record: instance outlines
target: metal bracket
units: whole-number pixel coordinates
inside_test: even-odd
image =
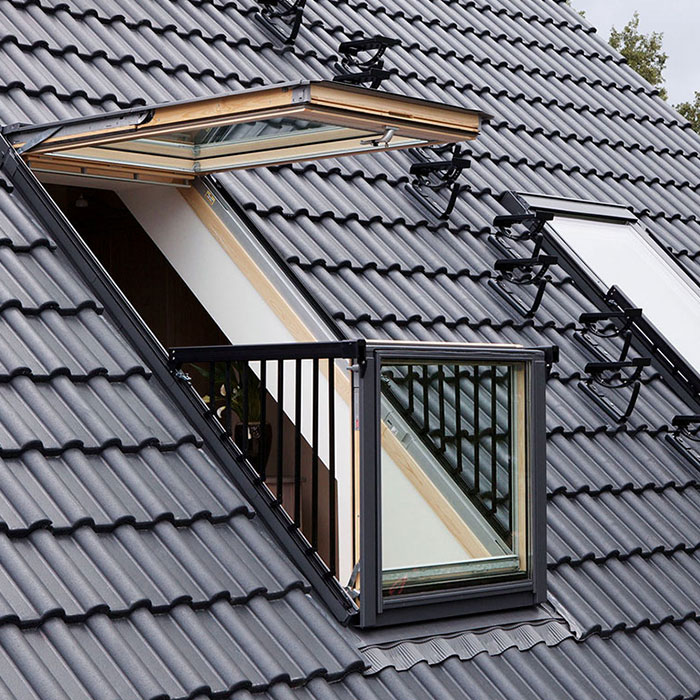
[[[301,26],[306,0],[295,0],[291,2],[287,0],[257,0],[262,7],[261,12],[257,16],[259,21],[286,44],[294,44]]]
[[[499,259],[495,261],[494,268],[507,281],[517,285],[524,285],[535,284],[544,280],[544,276],[548,270],[550,266],[558,263],[558,256],[548,255],[539,255],[529,258],[509,258]]]
[[[452,147],[452,158],[448,160],[432,161],[427,160],[412,164],[409,172],[415,179],[406,187],[411,193],[427,205],[443,219],[448,218],[454,208],[458,196],[462,189],[457,181],[464,170],[470,167],[470,160],[461,157],[461,148],[458,144]],[[434,201],[432,194],[446,189],[449,190],[449,198],[446,206],[441,211]]]
[[[349,84],[358,85],[370,82],[370,88],[375,89],[381,85],[382,81],[390,77],[390,71],[384,70],[377,68],[370,68],[369,70],[360,72],[342,73],[338,74],[333,77],[333,81]]]
[[[174,370],[173,375],[178,380],[186,382],[191,382],[191,376],[180,368]]]
[[[590,362],[586,364],[585,370],[589,375],[587,382],[589,384],[595,382],[607,388],[615,389],[628,387],[640,379],[643,369],[651,364],[651,358],[636,358],[631,360],[623,360],[612,362]],[[631,373],[627,375],[623,374],[623,370],[632,369]]]
[[[387,49],[401,44],[400,39],[377,35],[375,36],[342,42],[337,49],[341,57],[335,68],[338,73],[333,79],[339,82],[358,84],[371,82],[370,88],[377,89],[383,80],[387,79],[392,73],[383,69],[384,64],[383,57]],[[370,54],[364,59],[360,58],[360,54]]]
[[[690,415],[677,415],[672,420],[672,424],[676,429],[673,435],[677,437],[681,436],[691,441],[700,443],[700,414],[694,414]],[[693,428],[690,426],[696,426]]]
[[[382,68],[383,64],[383,56],[387,49],[401,44],[400,39],[388,37],[380,35],[342,42],[338,47],[338,51],[341,56],[340,65],[347,67],[352,66],[360,68],[364,70],[374,67]],[[374,53],[364,60],[360,59],[359,54],[373,51]]]
[[[53,136],[63,128],[62,125],[58,124],[38,132],[29,138],[23,145],[16,149],[17,153],[20,155],[34,148]]]
[[[542,232],[546,223],[554,219],[554,214],[549,212],[538,211],[533,213],[496,216],[493,221],[493,225],[497,227],[500,234],[514,240],[519,241],[532,240],[538,238]],[[510,229],[517,224],[522,224],[526,225],[526,230],[516,233]]]
[[[603,338],[613,338],[621,335],[626,332],[630,331],[633,323],[642,316],[642,308],[628,308],[620,311],[594,312],[590,312],[584,313],[579,316],[579,322],[585,325],[581,332],[588,333]],[[617,325],[614,321],[622,321],[622,325]]]

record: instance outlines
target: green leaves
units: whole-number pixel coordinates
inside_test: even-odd
[[[689,121],[694,131],[700,134],[700,92],[696,91],[694,102],[685,102],[675,105],[675,109],[684,117]]]
[[[631,68],[644,78],[653,86],[659,88],[662,99],[667,99],[667,92],[663,85],[664,81],[663,72],[665,68],[668,56],[663,50],[663,33],[653,32],[646,34],[641,33],[639,29],[639,13],[635,11],[631,20],[619,32],[614,26],[611,30],[609,41],[612,47],[619,51],[626,59]]]

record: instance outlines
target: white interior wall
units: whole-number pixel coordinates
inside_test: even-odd
[[[222,247],[176,189],[141,186],[118,191],[122,200],[193,292],[232,344],[295,342],[295,337],[243,272]],[[394,567],[444,557],[445,561],[460,559],[461,546],[407,478],[383,451],[384,535],[385,549],[390,558],[385,565]],[[339,425],[346,424],[348,429],[337,434],[336,469],[339,486],[338,505],[340,580],[344,583],[349,579],[353,564],[352,540],[353,536],[351,419],[349,403],[345,395],[337,392],[336,417]],[[320,430],[319,456],[326,462],[328,455],[327,432]],[[302,433],[306,439],[310,438],[310,408],[307,403],[302,423]],[[271,366],[268,376],[268,390],[276,398],[276,373]],[[285,400],[285,412],[293,417],[293,392],[288,391]],[[320,425],[327,425],[327,406],[324,400],[320,408]],[[310,373],[304,375],[303,393],[310,396],[311,382]],[[287,387],[293,387],[293,370],[290,365],[285,381]],[[320,396],[327,396],[328,388],[324,378],[320,384]]]

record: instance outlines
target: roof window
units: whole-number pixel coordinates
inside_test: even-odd
[[[252,479],[264,486],[271,505],[285,521],[285,530],[295,535],[304,558],[299,565],[306,570],[311,559],[324,582],[321,593],[340,617],[365,627],[532,605],[545,597],[545,502],[544,351],[497,345],[346,341],[325,343],[172,349],[172,369],[209,377],[210,410],[246,456]],[[345,467],[348,448],[354,457]]]
[[[700,286],[656,241],[627,208],[619,205],[582,201],[528,194],[508,195],[504,203],[514,212],[526,211],[545,216],[549,223],[545,231],[545,249],[566,262],[583,288],[587,287],[605,303],[631,308],[641,308],[644,319],[634,324],[644,326],[665,345],[670,345],[669,351],[697,373],[700,363]]]
[[[43,125],[11,127],[3,131],[34,170],[184,186],[196,176],[213,172],[411,147],[452,143],[475,138],[479,131],[482,112],[331,81],[312,81],[261,87],[193,101],[143,107]]]

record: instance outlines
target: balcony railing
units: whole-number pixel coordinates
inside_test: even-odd
[[[363,360],[365,343],[360,340],[350,341],[264,345],[188,347],[170,349],[170,362],[173,369],[184,370],[207,406],[209,415],[219,421],[226,433],[239,448],[258,482],[266,486],[290,518],[290,525],[305,535],[310,551],[317,552],[333,575],[337,574],[337,482],[336,467],[337,435],[349,435],[351,427],[348,420],[339,425],[335,364],[336,360],[347,360],[350,366]]]
[[[543,550],[533,556],[534,533],[543,531],[544,505],[544,398],[545,352],[512,346],[357,341],[181,348],[170,350],[171,367],[188,379],[205,404],[205,410],[240,451],[248,471],[304,550],[344,587],[349,600],[359,598],[361,624],[375,624],[379,618],[403,620],[395,609],[407,607],[416,596],[477,587],[495,579],[527,605],[542,595],[533,572],[544,568]]]

